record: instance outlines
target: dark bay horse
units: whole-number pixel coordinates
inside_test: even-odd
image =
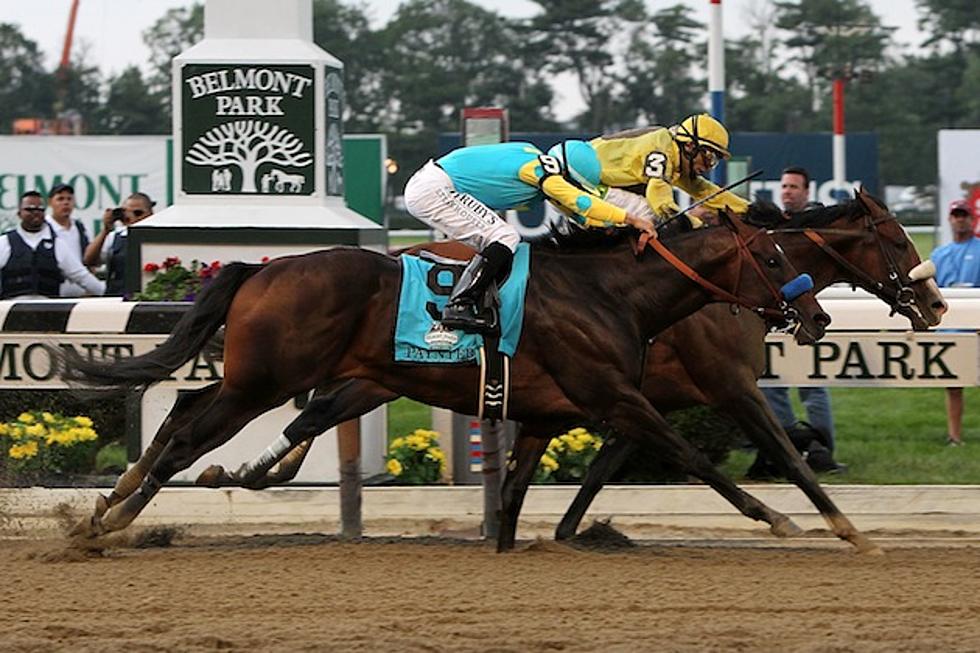
[[[795,451],[755,384],[764,367],[765,323],[744,311],[734,315],[726,304],[712,304],[661,333],[649,349],[642,392],[660,412],[667,412],[700,404],[710,405],[731,415],[756,444],[791,470],[793,480],[815,504],[839,536],[847,533],[838,529],[839,513]],[[817,289],[839,281],[862,286],[909,319],[914,329],[921,330],[939,323],[946,304],[900,225],[877,200],[862,191],[846,205],[809,211],[786,221],[775,205],[754,204],[750,218],[777,229],[773,234],[795,265],[812,273]],[[582,516],[603,483],[633,451],[629,438],[614,438],[608,441],[555,535],[561,540],[573,536]],[[243,485],[258,488],[293,478],[313,440],[308,439],[293,451],[271,473],[259,478],[253,475],[254,463],[231,475],[218,466],[204,472],[198,482],[209,485]],[[373,396],[377,406],[396,397],[371,384],[362,382],[343,389],[352,396]],[[459,243],[444,242],[419,246],[442,255],[467,259],[473,252]],[[318,425],[328,429],[338,402],[328,393],[311,403],[309,411],[323,410],[325,419]],[[789,535],[799,531],[789,519],[772,510],[771,528],[776,535]],[[306,424],[315,430],[312,417]]]
[[[64,349],[61,376],[72,383],[121,389],[145,388],[165,378],[200,351],[219,328],[225,326],[223,380],[179,398],[139,463],[75,530],[77,534],[92,536],[126,527],[168,479],[208,451],[220,446],[255,417],[314,387],[332,398],[331,420],[344,421],[364,413],[375,399],[350,393],[350,386],[367,381],[390,395],[402,395],[471,415],[476,410],[479,367],[393,363],[392,339],[400,281],[400,262],[392,257],[353,248],[338,248],[305,255],[281,258],[266,265],[228,264],[177,325],[168,339],[152,352],[115,362],[91,361]],[[678,467],[718,488],[753,515],[766,509],[719,474],[705,457],[676,433],[639,391],[647,339],[716,298],[651,251],[636,255],[633,242],[621,234],[598,246],[532,249],[523,334],[511,367],[510,417],[522,423],[524,435],[546,440],[575,423],[608,423],[615,431],[641,438]],[[765,231],[724,217],[722,226],[677,236],[668,243],[676,255],[721,289],[733,289],[741,302],[775,319],[785,319],[792,309],[798,321],[797,341],[810,343],[821,336],[829,320],[809,292],[788,304],[777,289],[798,276]],[[291,447],[321,430],[318,416],[312,425],[300,419],[285,430],[283,447],[254,468],[261,478]],[[513,538],[502,540],[502,549],[512,546]]]

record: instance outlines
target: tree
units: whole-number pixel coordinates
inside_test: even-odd
[[[152,94],[139,69],[131,65],[121,73],[109,80],[105,100],[99,113],[97,129],[92,130],[100,133],[123,134],[160,134],[169,133],[170,125],[165,116],[166,112],[160,101],[159,97]]]
[[[653,14],[648,27],[636,27],[630,35],[631,46],[624,64],[624,72],[617,75],[624,90],[623,99],[610,116],[618,118],[613,126],[630,127],[640,123],[668,125],[678,122],[688,115],[700,110],[705,80],[694,76],[694,70],[701,67],[695,64],[705,59],[704,42],[697,37],[705,31],[703,24],[691,18],[689,7],[678,4]]]
[[[157,99],[163,109],[165,123],[169,125],[171,114],[171,63],[173,58],[201,40],[204,35],[204,13],[203,4],[196,2],[189,7],[172,8],[143,33],[143,40],[150,51],[149,63],[153,72],[149,76],[148,84],[150,95]]]
[[[623,90],[618,69],[627,53],[631,39],[621,36],[635,33],[647,17],[641,0],[535,0],[543,11],[528,21],[525,33],[531,57],[545,66],[548,71],[556,74],[569,73],[574,75],[587,108],[579,122],[581,127],[598,133],[611,123],[615,110],[616,96]],[[610,44],[622,43],[625,47],[619,52],[613,51]]]
[[[368,18],[361,7],[344,4],[338,0],[315,0],[313,7],[314,16],[313,37],[316,44],[343,62],[344,66],[345,114],[345,130],[353,132],[376,131],[382,122],[381,117],[386,101],[381,85],[384,56],[377,32],[370,29]]]
[[[975,47],[980,37],[980,17],[975,0],[916,0],[920,17],[918,24],[920,28],[928,32],[929,36],[922,45],[933,45],[945,42],[950,43],[956,51],[961,51],[968,47]]]
[[[304,167],[312,163],[312,155],[304,149],[302,141],[285,128],[258,120],[241,120],[223,124],[208,130],[191,146],[185,160],[193,165],[210,166],[235,165],[242,171],[242,192],[256,192],[255,174],[259,164],[268,163],[286,166]]]
[[[43,56],[35,42],[24,37],[18,26],[0,22],[0,133],[11,133],[13,120],[19,117],[52,117],[52,105],[54,101],[54,78],[43,68]]]
[[[893,29],[882,26],[880,19],[863,0],[796,0],[798,1],[776,1],[776,26],[788,34],[785,44],[793,54],[791,59],[800,63],[815,101],[828,96],[827,88],[831,79],[861,71],[877,70],[886,62],[885,50]]]

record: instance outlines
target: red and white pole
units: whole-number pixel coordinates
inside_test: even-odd
[[[844,95],[845,77],[838,76],[833,79],[833,185],[832,196],[841,201],[849,192],[846,186],[846,169],[845,158],[846,154],[844,116]]]

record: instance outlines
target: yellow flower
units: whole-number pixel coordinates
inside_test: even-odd
[[[398,460],[394,459],[389,459],[386,466],[388,472],[394,476],[400,476],[403,470],[401,463]]]
[[[573,439],[568,442],[568,446],[571,451],[577,453],[583,451],[585,448],[585,443],[584,443],[577,439]]]
[[[10,428],[8,424],[6,423],[0,423],[0,436],[4,436],[9,434],[10,432]]]
[[[550,471],[558,470],[559,466],[556,460],[548,454],[544,454],[540,460],[540,465]]]
[[[34,416],[29,413],[25,412],[18,415],[17,421],[27,424],[32,424],[35,420]]]
[[[564,447],[564,442],[558,438],[552,438],[549,443],[548,448],[557,452],[563,451]]]
[[[413,449],[419,451],[426,449],[429,444],[426,438],[413,434],[405,438],[407,445]]]
[[[32,458],[36,456],[38,452],[38,445],[37,441],[32,440],[25,443],[11,446],[8,453],[9,453],[10,458],[17,459]]]
[[[35,423],[25,428],[25,434],[32,436],[44,436],[47,430],[43,424],[39,423]]]
[[[402,437],[397,437],[391,442],[390,446],[390,450],[394,450],[403,447],[405,444],[405,439]]]
[[[74,419],[75,423],[79,426],[88,428],[93,426],[93,422],[89,417],[85,416],[75,416]]]
[[[45,423],[50,424],[55,422],[55,418],[53,414],[46,411],[42,413],[42,418]]]
[[[588,431],[582,427],[578,427],[569,431],[568,434],[574,436],[589,435]]]

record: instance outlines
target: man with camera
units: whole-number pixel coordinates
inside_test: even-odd
[[[127,251],[128,227],[152,215],[154,203],[146,193],[135,192],[126,199],[121,207],[106,210],[103,216],[103,228],[85,250],[84,263],[90,267],[105,263],[106,267],[106,295],[123,295],[125,288],[125,263]]]

